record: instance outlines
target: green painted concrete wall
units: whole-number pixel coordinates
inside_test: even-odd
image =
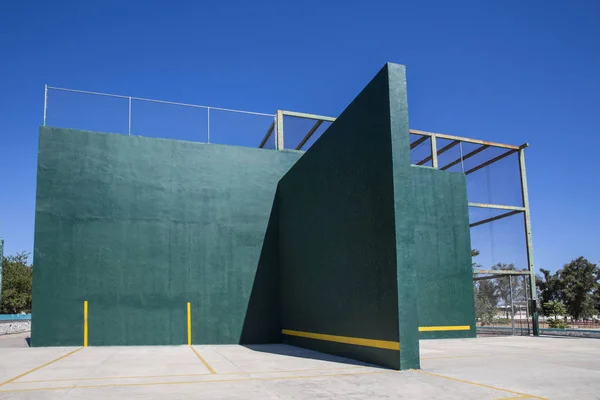
[[[397,246],[395,190],[394,185],[398,184],[403,195],[411,193],[408,151],[408,129],[404,67],[391,65],[384,68],[368,85],[319,139],[281,180],[277,197],[279,212],[282,325],[284,329],[329,335],[400,342],[400,351],[331,342],[285,335],[284,340],[288,343],[398,369],[404,356],[404,368],[418,367],[418,349],[416,307],[411,310],[413,315],[400,322],[398,318],[410,312],[399,312],[399,297],[411,304],[416,303],[414,277],[407,269],[410,256],[397,255],[397,251],[408,251],[409,242]],[[402,167],[395,168],[394,162],[402,163]]]
[[[415,254],[418,291],[418,317],[420,326],[469,326],[470,330],[453,331],[449,330],[418,333],[421,339],[431,339],[476,337],[474,299],[472,276],[469,222],[468,217],[468,207],[465,176],[461,173],[441,171],[428,168],[412,167],[413,188],[416,199],[413,208],[415,219]]]
[[[89,300],[89,345],[126,345],[183,344],[187,341],[186,302],[192,302],[193,343],[261,343],[280,340],[277,276],[270,272],[276,269],[277,252],[276,231],[267,231],[268,226],[273,227],[272,208],[277,182],[300,157],[299,153],[214,145],[43,127],[40,131],[34,257],[32,346],[81,345],[83,334],[83,300]]]
[[[81,345],[83,340],[83,300],[89,301],[89,345],[185,344],[187,339],[186,302],[192,303],[193,344],[215,344],[284,342],[397,369],[419,368],[419,338],[475,337],[473,293],[465,177],[461,174],[411,166],[405,67],[388,63],[306,153],[234,147],[44,127],[40,130],[34,259],[32,346]],[[400,351],[282,335],[281,329],[400,343]],[[418,332],[418,326],[455,326],[470,325],[470,331]]]

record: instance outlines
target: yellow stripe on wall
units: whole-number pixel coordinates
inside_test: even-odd
[[[84,301],[84,323],[83,342],[83,346],[86,347],[88,346],[88,301]]]
[[[331,335],[282,329],[282,334],[293,336],[340,343],[371,347],[392,350],[400,350],[400,342],[379,340]]]
[[[444,331],[462,331],[469,330],[472,328],[469,326],[426,326],[424,327],[420,327],[418,328],[419,332]]]
[[[190,302],[187,302],[187,337],[188,345],[191,345],[192,343],[192,339],[191,320],[191,306]]]

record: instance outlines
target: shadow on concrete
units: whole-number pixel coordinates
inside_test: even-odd
[[[364,362],[342,357],[319,352],[312,350],[297,347],[285,344],[257,344],[253,345],[245,345],[243,346],[251,350],[260,352],[299,358],[303,358],[317,360],[354,365],[361,366],[382,368],[382,367]]]
[[[278,241],[278,227],[277,192],[274,198],[258,264],[240,338],[240,344],[252,344],[281,343],[280,299],[279,288],[279,273],[278,260],[279,256]]]
[[[20,333],[15,333],[0,335],[0,348],[26,348],[31,347],[31,343],[30,332],[18,332]]]

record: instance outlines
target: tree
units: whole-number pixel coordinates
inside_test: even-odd
[[[551,301],[556,301],[562,299],[562,283],[559,275],[557,271],[554,275],[548,270],[544,269],[540,269],[540,272],[544,275],[536,275],[536,284],[541,304],[544,304]]]
[[[594,294],[598,289],[598,279],[600,279],[600,269],[583,257],[579,257],[565,265],[557,273],[561,282],[562,294],[568,313],[575,319],[588,318],[597,313],[594,303]]]
[[[554,317],[547,320],[548,323],[551,328],[561,328],[563,329],[568,327],[564,319],[559,319],[558,316],[566,316],[567,310],[566,306],[560,301],[556,300],[543,303],[543,307],[545,315],[553,315]]]
[[[2,302],[0,305],[0,313],[16,314],[22,312],[31,313],[32,268],[28,263],[28,253],[22,252],[14,256],[4,257],[2,261]]]
[[[526,299],[527,297],[523,286],[518,284],[518,280],[509,275],[507,276],[499,276],[496,280],[497,289],[498,295],[504,305],[507,306],[511,304],[511,300]],[[492,267],[492,270],[503,271],[517,271],[517,269],[512,263],[510,264],[498,263]],[[509,318],[508,308],[506,308],[506,317]],[[511,290],[511,278],[512,280],[512,293]]]
[[[497,288],[494,282],[489,279],[484,279],[475,282],[475,302],[476,316],[481,322],[482,326],[488,325],[492,323],[496,314],[498,302],[498,297]]]

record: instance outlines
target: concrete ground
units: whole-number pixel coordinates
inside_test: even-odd
[[[341,358],[284,345],[261,345],[245,347],[236,345],[140,347],[100,347],[26,348],[25,335],[15,335],[11,338],[0,337],[0,399],[102,399],[111,398],[144,399],[157,398],[180,399],[194,398],[217,399],[368,399],[378,398],[399,399],[564,399],[600,399],[600,341],[596,339],[529,337],[491,337],[471,339],[421,341],[422,370],[418,371],[392,371]]]

